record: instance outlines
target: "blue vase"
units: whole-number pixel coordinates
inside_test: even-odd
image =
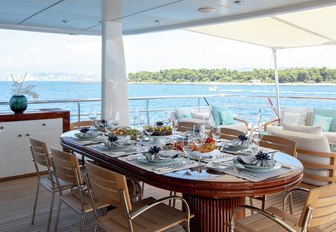
[[[15,114],[19,114],[24,112],[27,108],[28,103],[27,98],[23,95],[15,95],[10,98],[10,108]]]

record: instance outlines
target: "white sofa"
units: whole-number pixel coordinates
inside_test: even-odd
[[[265,129],[267,133],[273,135],[275,130],[276,131],[284,129],[288,131],[294,131],[318,135],[325,135],[328,140],[330,144],[336,144],[336,109],[332,109],[316,108],[312,109],[306,108],[286,108],[281,111],[280,118],[267,123],[265,123]]]
[[[311,134],[301,132],[278,129],[273,131],[272,135],[289,139],[295,141],[297,144],[297,148],[308,151],[317,152],[323,152],[330,153],[330,149],[329,142],[325,135]],[[300,161],[305,162],[319,164],[330,164],[330,157],[317,157],[313,155],[302,154],[298,153],[297,157]],[[329,171],[324,169],[310,169],[304,166],[304,173],[309,174],[313,174],[321,176],[329,176]],[[309,179],[307,176],[304,176],[303,182],[309,185],[318,186],[322,186],[328,184],[327,182],[316,180]],[[311,152],[307,154],[312,154]]]
[[[190,122],[196,125],[209,125],[213,127],[216,126],[222,128],[229,128],[238,130],[244,133],[248,133],[248,123],[244,120],[234,117],[230,111],[226,110],[228,122],[226,124],[220,117],[220,113],[219,109],[226,109],[223,107],[217,107],[212,107],[194,108],[190,107],[176,108],[174,112],[172,112],[171,117],[174,122]],[[231,119],[232,116],[232,121]]]

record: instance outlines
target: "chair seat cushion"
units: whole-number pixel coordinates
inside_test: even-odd
[[[236,124],[222,125],[218,126],[221,128],[228,128],[237,130],[241,131],[246,134],[248,131],[248,130],[247,126],[243,123],[234,123]]]

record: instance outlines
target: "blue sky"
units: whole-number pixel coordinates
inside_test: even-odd
[[[179,68],[221,68],[236,69],[273,68],[272,53],[270,49],[262,47],[181,30],[125,36],[124,42],[127,72],[148,71],[158,71],[162,69]],[[0,80],[6,80],[10,74],[18,75],[42,72],[58,72],[92,74],[99,75],[101,54],[100,45],[100,36],[79,36],[6,30],[0,30],[1,43],[0,48]],[[305,48],[278,50],[278,67],[323,67],[336,68],[336,45]]]

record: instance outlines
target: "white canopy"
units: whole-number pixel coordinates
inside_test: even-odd
[[[238,21],[205,26],[197,27],[188,29],[188,30],[201,33],[235,40],[263,46],[271,48],[289,48],[313,46],[336,44],[336,6],[330,6],[328,7],[318,8],[297,12],[275,15],[268,17],[256,18]]]

